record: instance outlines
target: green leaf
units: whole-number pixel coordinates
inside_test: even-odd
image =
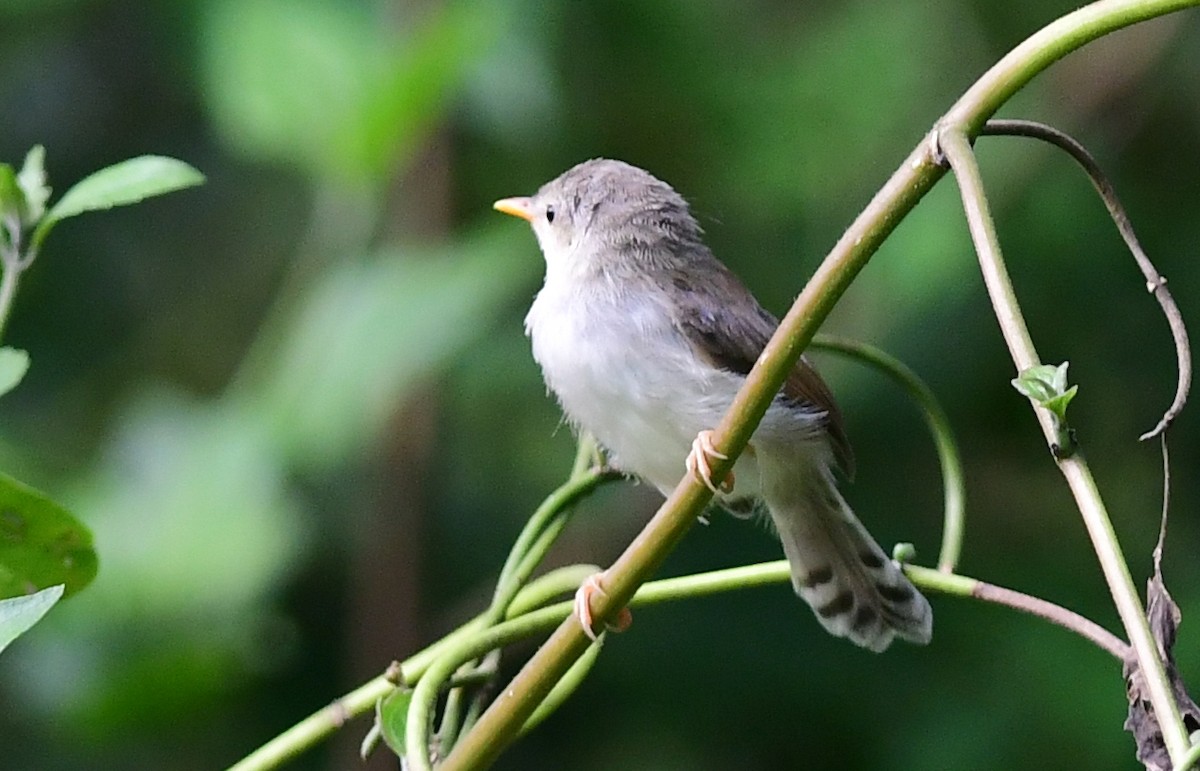
[[[0,597],[20,596],[38,588],[64,583],[68,595],[81,589],[91,582],[97,572],[97,560],[90,530],[65,509],[38,491],[6,475],[0,474]]]
[[[1052,389],[1055,394],[1064,394],[1067,388],[1067,370],[1070,362],[1064,362],[1054,368],[1053,376],[1050,380]]]
[[[30,595],[0,600],[0,653],[4,650],[10,643],[38,622],[63,595],[65,587],[60,584],[42,590]]]
[[[59,221],[82,213],[136,203],[148,198],[201,184],[205,178],[195,168],[181,161],[161,156],[140,156],[99,170],[72,186],[51,209],[38,225],[33,238],[33,247],[38,248],[52,227]]]
[[[1057,375],[1061,366],[1042,364],[1026,369],[1022,374],[1023,377],[1040,380],[1046,383],[1052,383]]]
[[[0,395],[7,393],[17,386],[24,376],[28,369],[30,361],[28,354],[22,350],[6,346],[0,348]]]
[[[1043,406],[1055,414],[1060,420],[1065,421],[1067,408],[1078,391],[1078,386],[1076,385],[1064,392],[1044,402]]]
[[[49,198],[51,191],[47,184],[44,162],[45,153],[43,145],[35,145],[27,154],[21,171],[17,177],[17,181],[24,196],[27,207],[25,220],[26,224],[32,224],[38,222],[45,213],[45,206]]]
[[[1026,397],[1039,404],[1041,404],[1054,396],[1049,386],[1045,381],[1029,376],[1026,374],[1012,380],[1012,384],[1016,390]]]
[[[1054,413],[1059,420],[1066,423],[1066,409],[1077,393],[1078,386],[1067,387],[1067,373],[1070,362],[1064,362],[1059,365],[1040,365],[1029,368],[1021,373],[1019,377],[1011,381],[1014,388],[1031,400]]]
[[[376,712],[376,723],[379,727],[384,741],[391,750],[401,758],[405,757],[406,751],[405,732],[409,708],[411,704],[413,691],[403,688],[399,688],[378,701]]]
[[[15,173],[11,165],[0,162],[0,219],[7,221],[11,217],[15,215],[18,220],[24,221],[27,208],[25,197],[22,192]]]

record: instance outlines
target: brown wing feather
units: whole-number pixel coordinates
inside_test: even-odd
[[[747,376],[778,324],[777,319],[761,307],[753,296],[735,276],[713,257],[701,270],[693,263],[688,272],[675,271],[668,277],[675,289],[677,325],[693,344],[698,352],[715,366]],[[845,431],[841,413],[830,390],[813,366],[803,356],[785,381],[782,392],[787,398],[813,407],[825,413],[825,423],[837,463],[847,476],[854,476],[854,455]]]
[[[838,466],[848,478],[853,478],[855,471],[855,461],[852,447],[846,434],[843,417],[832,393],[823,379],[806,357],[802,356],[787,378],[783,387],[783,393],[794,400],[814,405],[824,412],[826,417],[825,423]]]

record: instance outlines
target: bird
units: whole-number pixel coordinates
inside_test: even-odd
[[[818,621],[830,633],[878,653],[898,638],[920,645],[930,642],[933,612],[927,600],[874,540],[838,490],[836,472],[852,474],[854,461],[841,414],[827,385],[806,357],[798,360],[722,486],[712,483],[711,462],[724,456],[713,446],[712,433],[779,323],[704,243],[702,230],[683,197],[651,173],[622,161],[600,158],[577,164],[530,195],[497,200],[493,208],[529,222],[545,260],[545,279],[524,319],[532,354],[570,424],[594,436],[615,468],[669,494],[687,473],[710,486],[722,507],[743,518],[764,509],[782,545],[795,592],[810,605]],[[577,594],[576,609],[586,632],[594,638],[588,593],[603,590],[596,577]]]

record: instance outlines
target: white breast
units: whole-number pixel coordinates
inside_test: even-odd
[[[592,433],[609,452],[618,468],[638,475],[666,493],[676,485],[684,472],[684,459],[698,431],[716,426],[745,378],[699,361],[688,341],[674,328],[668,310],[643,294],[617,293],[610,287],[586,294],[575,290],[576,282],[550,282],[540,291],[526,318],[526,329],[532,341],[533,354],[570,421]],[[776,405],[759,431],[782,429],[794,437],[797,430],[810,437],[816,432],[817,417]],[[743,456],[736,468],[739,494],[754,494],[758,480],[752,456]]]

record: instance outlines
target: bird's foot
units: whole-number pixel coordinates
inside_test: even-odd
[[[712,481],[711,459],[727,460],[728,456],[715,448],[712,438],[713,432],[709,430],[702,430],[697,436],[693,442],[685,463],[688,472],[707,487],[715,494],[732,492],[734,487],[734,477],[732,472],[728,472],[719,486]]]
[[[577,591],[574,598],[574,614],[578,619],[585,634],[593,641],[598,641],[598,636],[593,628],[594,621],[590,606],[591,597],[595,594],[607,595],[601,584],[602,573],[596,573],[584,580]],[[625,631],[632,623],[632,615],[628,608],[622,608],[614,620],[605,626],[610,630],[618,633]]]

